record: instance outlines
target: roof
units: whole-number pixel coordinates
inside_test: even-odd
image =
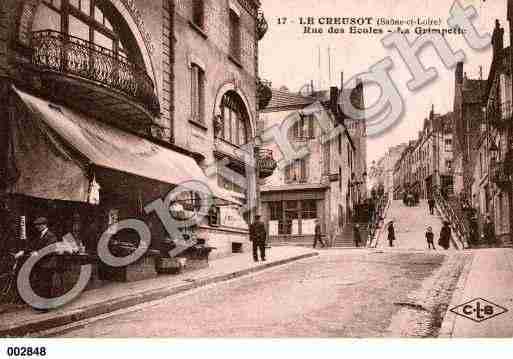
[[[282,191],[287,191],[310,190],[325,190],[329,188],[329,185],[322,184],[318,183],[300,183],[298,184],[289,184],[277,186],[267,186],[265,185],[261,187],[261,192]]]
[[[271,112],[274,110],[286,108],[303,108],[313,103],[318,100],[313,97],[309,97],[287,91],[272,89],[272,99],[264,110],[261,111],[266,112]]]

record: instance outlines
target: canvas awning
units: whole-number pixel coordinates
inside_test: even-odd
[[[32,124],[39,128],[39,134],[46,138],[44,142],[54,144],[51,152],[58,148],[61,156],[68,157],[67,167],[71,166],[70,157],[79,158],[74,164],[75,169],[70,172],[75,178],[75,182],[80,183],[81,190],[67,199],[85,201],[83,178],[88,178],[81,167],[82,174],[76,169],[81,159],[95,165],[174,185],[180,185],[190,181],[199,181],[208,186],[214,197],[233,203],[240,204],[207,178],[193,158],[156,144],[146,139],[113,127],[105,123],[93,119],[60,105],[55,105],[49,102],[14,88],[19,97],[35,117],[24,121],[41,122]],[[62,168],[62,175],[67,176],[71,168]],[[38,179],[44,182],[46,174]],[[19,141],[23,139],[18,135]],[[46,198],[46,196],[36,196]]]

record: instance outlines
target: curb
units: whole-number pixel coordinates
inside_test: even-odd
[[[450,309],[455,307],[462,303],[462,297],[465,290],[467,279],[472,267],[474,259],[474,254],[465,266],[463,269],[459,279],[457,283],[453,294],[442,323],[439,333],[438,338],[451,338],[454,331],[455,322],[458,317],[455,313],[451,312]]]
[[[15,324],[7,328],[0,328],[0,338],[4,337],[20,337],[25,336],[31,333],[43,331],[70,324],[79,321],[98,316],[143,303],[157,300],[183,292],[190,290],[240,277],[269,268],[320,255],[317,251],[301,255],[283,259],[234,272],[203,279],[191,283],[169,288],[161,288],[141,293],[134,294],[123,297],[101,302],[96,304],[74,310],[54,317],[36,321],[22,323],[18,325]]]

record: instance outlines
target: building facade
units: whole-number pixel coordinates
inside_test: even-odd
[[[2,101],[0,109],[2,143],[9,144],[1,156],[0,170],[2,199],[14,214],[18,235],[25,236],[25,229],[20,229],[20,220],[28,225],[38,216],[46,215],[56,233],[62,234],[73,228],[91,250],[95,248],[96,234],[124,218],[137,217],[147,222],[151,230],[151,246],[157,248],[161,239],[168,235],[156,215],[145,207],[148,203],[187,183],[198,180],[212,197],[206,209],[193,190],[180,192],[173,200],[181,206],[180,211],[202,215],[192,228],[182,228],[215,247],[214,256],[226,255],[248,243],[248,225],[257,207],[257,175],[258,153],[252,144],[256,134],[258,107],[268,99],[270,90],[258,78],[258,42],[265,33],[266,25],[257,0],[157,0],[7,0],[0,3],[0,90]],[[34,146],[35,155],[26,151],[26,146]],[[95,235],[84,233],[94,227]]]
[[[312,96],[304,96],[280,90],[274,90],[271,102],[261,113],[262,126],[266,128],[274,126],[284,126],[288,119],[295,118],[288,132],[288,138],[293,147],[306,149],[307,155],[292,160],[275,155],[281,166],[273,175],[266,179],[261,188],[262,212],[264,219],[268,226],[271,241],[304,242],[313,239],[315,219],[320,219],[323,236],[333,242],[347,224],[353,221],[355,206],[366,199],[365,182],[361,180],[364,169],[360,163],[364,157],[359,151],[365,147],[365,137],[355,137],[363,131],[354,124],[351,129],[346,124],[337,104],[339,90],[333,86],[329,96],[324,92],[312,93]],[[280,152],[276,143],[272,143],[267,146],[276,153]],[[356,90],[360,95],[363,104],[363,87]],[[320,115],[316,116],[311,114],[314,109]]]

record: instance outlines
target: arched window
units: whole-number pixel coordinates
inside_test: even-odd
[[[248,126],[247,128],[248,118],[244,104],[237,93],[233,91],[228,91],[223,97],[221,101],[221,108],[222,128],[218,136],[228,142],[234,145],[239,146],[247,143],[248,139]]]
[[[122,18],[108,1],[104,0],[43,0],[36,14],[32,31],[51,30],[65,34],[69,36],[101,47],[93,50],[113,54],[117,57],[130,59],[130,62],[142,65],[142,59],[136,50],[135,42]]]

